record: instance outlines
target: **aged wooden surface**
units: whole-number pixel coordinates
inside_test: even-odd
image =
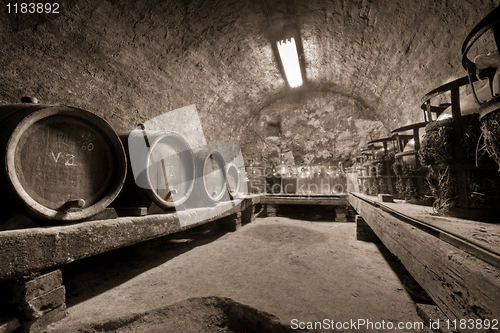
[[[384,209],[394,212],[403,216],[417,220],[422,224],[450,234],[463,241],[464,245],[470,243],[496,255],[500,256],[500,224],[475,221],[452,217],[439,216],[434,213],[432,207],[418,205],[401,202],[394,203],[386,202],[383,203]],[[377,201],[376,197],[373,197],[357,194],[358,196],[367,198],[368,200]]]
[[[318,196],[310,195],[310,196],[270,195],[269,194],[261,198],[261,203],[266,204],[289,204],[312,205],[330,205],[347,206],[348,204],[347,195]]]
[[[40,105],[14,106],[0,107],[1,113],[15,111],[12,116],[2,122],[2,134],[0,138],[0,146],[2,153],[2,188],[8,199],[16,202],[24,211],[38,218],[61,220],[77,220],[94,215],[105,209],[119,193],[125,179],[126,167],[125,153],[116,133],[103,119],[87,111],[69,107]]]
[[[450,320],[458,320],[483,319],[498,320],[500,316],[500,268],[493,259],[487,262],[469,253],[476,251],[482,251],[492,258],[497,254],[486,249],[481,248],[444,230],[441,231],[429,224],[423,223],[421,227],[396,213],[395,204],[377,202],[374,197],[364,196],[350,193],[348,199],[351,204],[390,251],[397,256],[419,284],[423,287]],[[411,214],[417,211],[421,211],[417,208],[411,209],[406,206],[402,209],[407,216],[415,217]],[[475,328],[471,329],[466,325],[459,332],[473,332],[482,331]],[[440,226],[452,231],[452,227],[441,222]],[[465,221],[464,226],[471,228],[470,221]],[[455,219],[454,224],[458,223],[460,219]],[[466,227],[461,232],[465,234]],[[427,214],[422,214],[419,218]]]
[[[176,213],[162,214],[133,217],[124,217],[113,219],[70,224],[62,226],[33,228],[4,231],[0,232],[0,280],[6,279],[57,266],[114,249],[130,245],[183,230],[228,216],[247,209],[251,206],[260,202],[260,195],[252,195],[246,197],[237,203],[231,202],[221,202],[215,207],[210,207],[191,209]],[[204,220],[190,224],[186,223],[191,215],[196,222],[199,216],[210,216]],[[215,208],[217,211],[217,215],[210,214]]]
[[[209,151],[207,148],[194,152],[196,165],[196,173],[195,190],[191,199],[200,198],[203,202],[212,203],[219,201],[227,192],[225,181],[224,159],[220,153],[216,151]]]
[[[126,148],[128,156],[129,168],[126,183],[115,204],[119,208],[146,205],[148,201],[155,203],[159,207],[166,209],[173,208],[184,203],[193,192],[195,176],[194,156],[189,143],[181,136],[174,133],[159,131],[149,131],[136,129],[127,135],[121,135],[120,138]]]

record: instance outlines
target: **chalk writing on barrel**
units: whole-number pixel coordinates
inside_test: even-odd
[[[82,136],[83,142],[81,148],[83,150],[92,151],[95,147],[92,141],[95,139],[95,135],[91,133],[83,133]]]
[[[75,155],[71,154],[65,154],[64,163],[65,166],[76,166],[75,162],[74,164]],[[58,152],[56,156],[52,150],[51,153],[50,151],[51,155],[56,164],[61,156],[61,152]]]
[[[92,151],[94,149],[94,145],[91,141],[90,143],[84,142],[82,145],[81,149],[84,150]]]
[[[75,166],[74,161],[74,157],[76,157],[72,154],[66,154],[67,159],[65,163],[66,166]]]
[[[59,158],[61,153],[60,152],[57,154],[57,158],[54,154],[55,153],[51,151],[51,154],[56,164]]]

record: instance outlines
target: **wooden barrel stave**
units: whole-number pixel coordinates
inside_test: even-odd
[[[0,138],[1,151],[5,157],[2,161],[2,191],[25,212],[36,218],[58,220],[78,220],[97,214],[105,209],[119,193],[126,175],[126,162],[124,150],[118,137],[109,124],[99,117],[87,111],[66,106],[36,105],[29,104],[0,107],[0,115],[2,130]]]
[[[226,174],[227,178],[227,182],[229,187],[230,193],[234,196],[239,194],[240,193],[241,181],[240,173],[238,169],[235,164],[230,162],[226,164],[225,169]]]
[[[214,150],[211,151],[207,149],[199,149],[195,152],[196,174],[195,191],[194,193],[195,197],[191,204],[197,205],[197,199],[201,200],[204,203],[211,204],[215,204],[221,200],[227,194],[225,164],[222,154]]]
[[[120,137],[126,148],[129,164],[134,165],[130,158],[142,159],[134,162],[143,170],[136,176],[130,168],[129,175],[123,192],[114,204],[115,207],[134,206],[147,206],[152,202],[162,209],[166,210],[178,207],[188,200],[194,189],[195,165],[193,152],[188,142],[181,136],[173,132],[161,131],[142,131],[136,130],[126,135],[121,135]],[[143,146],[136,144],[142,142]]]

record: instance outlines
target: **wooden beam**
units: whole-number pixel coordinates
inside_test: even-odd
[[[281,204],[304,205],[323,205],[344,206],[348,205],[347,195],[314,197],[315,196],[302,196],[304,197],[296,196],[276,196],[268,195],[261,198],[261,204]]]
[[[457,320],[457,326],[460,320],[481,319],[500,320],[500,268],[472,255],[465,250],[457,247],[440,238],[441,233],[432,228],[418,227],[404,220],[375,202],[371,202],[360,196],[351,193],[348,197],[349,201],[356,211],[360,214],[386,247],[399,259],[414,278],[426,291],[450,320]],[[482,330],[472,329],[467,325],[456,328],[461,332],[476,332]]]
[[[220,202],[216,207],[197,208],[171,213],[132,217],[123,217],[105,220],[101,220],[57,226],[0,231],[0,280],[7,279],[54,267],[115,249],[174,233],[207,223],[244,210],[260,201],[260,195],[251,195],[244,198],[237,204],[230,202]],[[203,220],[189,225],[184,222],[189,220],[189,216],[211,216]],[[210,214],[217,208],[217,215]]]

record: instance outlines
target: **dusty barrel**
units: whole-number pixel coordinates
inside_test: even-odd
[[[485,147],[490,157],[494,159],[500,168],[500,128],[499,124],[500,116],[500,66],[498,56],[500,49],[500,5],[483,18],[470,32],[465,39],[462,45],[462,64],[468,75],[473,93],[472,104],[480,116],[481,128],[484,138]],[[469,57],[469,52],[474,50],[473,46],[477,42],[482,39],[482,43],[487,42],[493,51],[496,47],[496,52],[490,52],[486,54],[475,55],[474,60]],[[481,79],[488,79],[488,84],[483,85],[480,89],[476,89],[474,83],[474,75]],[[495,38],[495,45],[492,44],[488,37],[492,33]]]
[[[96,214],[104,210],[118,194],[123,185],[127,170],[125,152],[117,135],[107,122],[101,118],[87,111],[73,107],[30,104],[17,104],[0,107],[0,121],[2,129],[0,136],[0,147],[3,157],[0,163],[0,172],[2,192],[8,199],[12,200],[25,212],[36,218],[59,220],[79,220]]]
[[[234,163],[227,163],[225,166],[225,171],[229,188],[230,193],[234,196],[234,195],[238,195],[240,192],[240,185],[242,181],[241,178],[240,174],[241,174],[238,169]]]
[[[173,208],[186,202],[194,190],[195,170],[194,154],[188,142],[181,136],[173,132],[159,131],[148,131],[138,128],[127,135],[122,135],[121,138],[127,148],[129,162],[134,177],[129,176],[126,186],[116,205],[140,206],[146,204],[148,200],[163,209]]]
[[[203,149],[199,149],[194,153],[196,166],[195,198],[200,199],[204,202],[210,204],[214,204],[221,200],[227,192],[226,183],[225,161],[221,153],[215,150]]]

